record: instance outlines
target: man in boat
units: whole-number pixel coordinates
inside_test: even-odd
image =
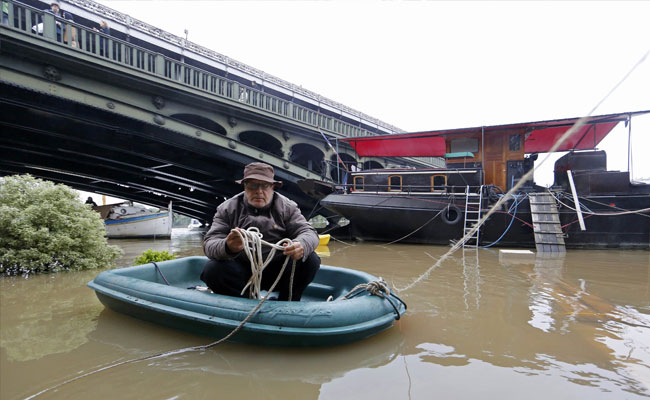
[[[321,260],[314,251],[320,241],[317,233],[301,213],[296,203],[284,196],[274,191],[275,187],[280,187],[282,182],[274,180],[274,170],[272,166],[258,161],[245,166],[244,177],[236,182],[244,185],[244,191],[227,200],[218,207],[211,226],[204,239],[203,248],[205,253],[210,259],[205,265],[200,279],[215,293],[239,297],[245,297],[242,291],[252,275],[250,263],[245,254],[243,241],[240,235],[233,230],[257,227],[266,242],[275,243],[285,238],[290,238],[293,243],[286,245],[282,253],[278,252],[271,262],[263,271],[261,289],[268,290],[277,277],[287,256],[296,262],[292,288],[290,288],[291,262],[288,264],[275,290],[279,292],[278,300],[288,300],[290,290],[292,300],[299,301],[304,290],[313,279],[320,266]],[[264,260],[271,248],[263,246]]]

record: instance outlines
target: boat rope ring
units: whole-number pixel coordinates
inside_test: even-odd
[[[455,224],[459,222],[461,218],[461,211],[457,206],[453,205],[448,205],[444,210],[441,216],[442,220],[446,223],[451,225]]]

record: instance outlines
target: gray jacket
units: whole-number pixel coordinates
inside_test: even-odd
[[[228,259],[238,256],[230,254],[226,251],[226,237],[231,230],[236,227],[246,229],[252,227],[257,227],[263,235],[263,240],[274,244],[285,237],[301,243],[304,250],[303,261],[311,254],[318,245],[319,241],[318,234],[301,213],[296,203],[281,194],[274,192],[272,201],[264,208],[258,209],[248,204],[244,191],[229,199],[218,206],[211,227],[205,236],[203,246],[205,255],[213,259]],[[270,252],[271,247],[263,246],[264,256]]]

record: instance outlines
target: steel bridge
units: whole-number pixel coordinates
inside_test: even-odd
[[[63,3],[63,8],[74,16],[74,22],[47,12],[46,2],[0,0],[8,6],[0,30],[0,175],[27,173],[84,190],[162,207],[172,200],[176,212],[207,222],[220,202],[242,190],[233,182],[241,177],[243,165],[259,159],[274,166],[279,179],[286,182],[281,191],[296,201],[307,216],[318,203],[299,189],[296,183],[304,178],[340,182],[347,167],[359,164],[376,167],[431,164],[421,159],[360,159],[347,145],[339,144],[338,138],[400,132],[396,128],[330,100],[91,1],[79,0]],[[97,30],[99,20],[106,20],[112,28],[109,35]]]

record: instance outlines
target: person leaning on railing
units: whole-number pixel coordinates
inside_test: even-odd
[[[62,38],[64,43],[70,43],[72,47],[77,47],[77,38],[76,29],[68,24],[64,28],[59,21],[56,21],[57,41],[61,42]],[[57,17],[65,19],[69,21],[74,22],[72,15],[68,12],[62,10],[58,1],[50,1],[50,9],[45,11],[53,14]]]
[[[99,37],[100,51],[100,55],[103,56],[108,56],[108,38],[101,36]],[[111,32],[106,21],[102,20],[101,20],[100,24],[100,28],[98,29],[94,27],[93,28],[94,31],[100,32],[108,36]]]

